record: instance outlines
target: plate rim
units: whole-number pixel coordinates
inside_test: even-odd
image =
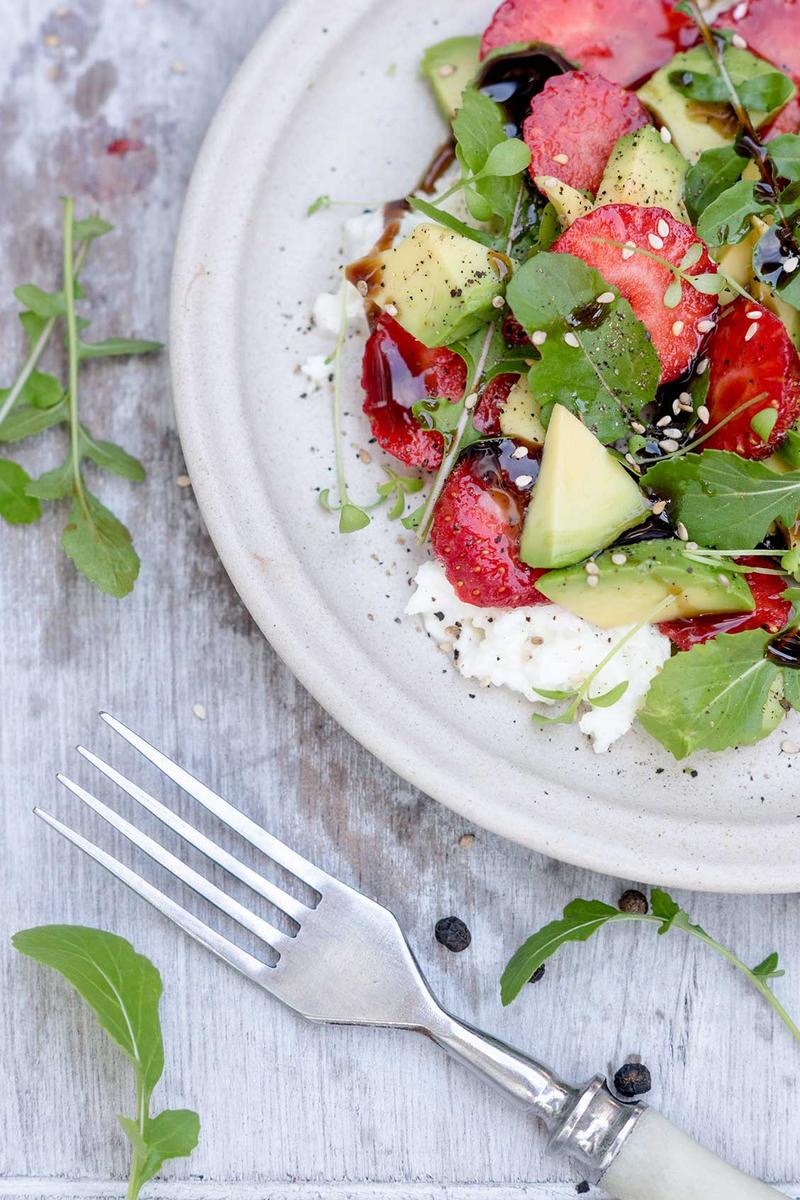
[[[524,820],[512,809],[488,810],[467,777],[454,786],[454,772],[414,752],[384,724],[361,711],[354,697],[320,670],[315,650],[286,623],[287,608],[278,601],[274,577],[269,587],[246,542],[242,514],[235,506],[233,485],[222,480],[212,466],[216,445],[210,445],[203,421],[197,419],[195,399],[204,392],[204,372],[216,369],[200,351],[207,346],[199,331],[210,307],[203,281],[215,273],[203,265],[236,254],[238,220],[246,220],[248,189],[255,189],[256,166],[227,207],[228,227],[221,231],[213,217],[221,167],[237,148],[240,115],[252,109],[250,98],[263,89],[271,58],[278,68],[292,39],[298,37],[308,57],[324,59],[333,44],[319,35],[311,15],[320,8],[320,0],[291,0],[273,16],[234,75],[205,135],[184,202],[175,251],[170,292],[170,332],[172,387],[178,430],[195,497],[214,546],[236,590],[258,627],[299,681],[350,735],[401,777],[470,822],[560,861],[613,876],[702,891],[749,893],[793,892],[800,890],[800,863],[749,862],[745,878],[741,863],[667,860],[658,848],[664,838],[663,817],[649,816],[647,822],[652,828],[649,850],[642,847],[643,828],[639,826],[637,847],[613,845],[562,824],[554,830],[537,809]],[[336,18],[338,34],[367,11],[374,0],[338,0]],[[548,781],[549,807],[586,802],[585,793]],[[283,589],[305,584],[300,560],[288,567]],[[224,268],[215,284],[214,312],[221,307],[218,299],[225,282]],[[283,80],[282,105],[285,109],[296,92]],[[720,826],[705,826],[712,837],[725,840]],[[283,540],[277,523],[270,533]],[[304,71],[295,71],[294,90]],[[229,364],[235,375],[235,355]]]

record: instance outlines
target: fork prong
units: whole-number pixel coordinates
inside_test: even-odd
[[[321,892],[324,887],[338,884],[335,879],[285,845],[146,741],[108,713],[100,712],[100,717],[154,765],[191,796],[252,844],[301,880]]]
[[[97,862],[132,890],[224,961],[252,980],[268,989],[273,990],[271,974],[275,969],[256,958],[217,932],[112,856],[43,810],[34,807],[34,814]]]
[[[269,945],[274,950],[280,953],[281,947],[290,939],[267,921],[253,913],[159,844],[116,813],[81,786],[60,773],[56,777],[68,790],[162,866],[204,898]]]
[[[236,857],[217,844],[92,752],[82,746],[77,746],[78,753],[121,788],[133,799],[193,846],[290,917],[299,923],[310,910],[307,906],[242,862]]]

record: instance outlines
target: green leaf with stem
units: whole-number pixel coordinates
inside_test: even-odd
[[[37,521],[42,516],[39,500],[29,495],[27,489],[31,476],[18,464],[10,460],[0,459],[0,517],[10,524],[29,524]]]
[[[87,343],[82,340],[79,341],[79,351],[81,360],[87,360],[111,357],[145,355],[155,353],[163,349],[163,343],[148,340],[117,337],[111,337],[95,343]]]
[[[633,913],[623,912],[599,900],[576,899],[566,906],[560,919],[550,923],[534,934],[517,950],[506,967],[501,980],[502,1004],[507,1005],[517,997],[533,974],[563,946],[570,942],[586,942],[607,925],[633,922],[642,922],[656,926],[661,935],[673,930],[682,932],[698,940],[724,958],[758,990],[796,1040],[800,1042],[800,1029],[769,986],[769,979],[777,967],[778,955],[772,955],[755,969],[750,969],[738,956],[692,921],[687,913],[663,889],[653,888],[651,895],[651,913]]]
[[[408,202],[412,210],[420,212],[453,232],[477,242],[490,248],[496,248],[499,240],[487,232],[469,225],[459,219],[452,214],[432,203],[416,196],[408,196]]]
[[[747,162],[746,158],[738,154],[733,146],[722,146],[705,151],[687,173],[684,186],[684,197],[690,217],[695,225],[708,206],[740,179]]]

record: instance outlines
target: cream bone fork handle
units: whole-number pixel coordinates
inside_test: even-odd
[[[435,1000],[394,916],[388,910],[301,857],[114,718],[102,713],[103,720],[191,797],[267,857],[311,888],[319,896],[315,905],[304,903],[233,855],[88,750],[78,752],[133,799],[201,853],[282,912],[296,928],[288,935],[225,892],[74,782],[59,774],[60,781],[75,795],[156,862],[268,946],[278,956],[274,965],[243,950],[132,870],[52,816],[36,808],[37,815],[218,956],[306,1018],[316,1021],[410,1029],[427,1035],[450,1054],[542,1120],[549,1129],[551,1150],[575,1158],[583,1171],[601,1175],[603,1187],[620,1200],[767,1200],[780,1194],[726,1164],[641,1103],[627,1105],[614,1098],[600,1075],[581,1088],[571,1087],[533,1059],[451,1016]]]

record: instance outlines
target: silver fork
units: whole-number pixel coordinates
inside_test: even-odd
[[[621,1200],[765,1200],[778,1194],[719,1161],[642,1104],[625,1104],[614,1098],[600,1075],[581,1088],[571,1087],[533,1059],[455,1018],[437,1003],[395,918],[387,909],[300,856],[112,716],[102,712],[102,719],[190,796],[257,849],[317,893],[317,904],[305,904],[234,856],[92,752],[80,746],[78,752],[134,800],[201,853],[281,911],[298,927],[293,934],[285,933],[238,901],[67,777],[57,776],[68,790],[164,868],[270,948],[278,957],[274,965],[244,950],[105,851],[46,812],[35,808],[36,814],[211,951],[299,1013],[313,1021],[410,1029],[426,1034],[450,1054],[542,1119],[550,1131],[553,1151],[568,1154],[591,1172],[608,1172],[606,1183]],[[640,1179],[643,1159],[648,1180]]]

